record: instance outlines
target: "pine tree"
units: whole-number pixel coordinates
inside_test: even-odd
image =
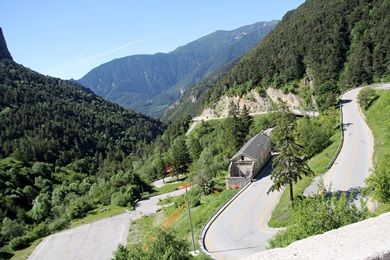
[[[304,157],[303,147],[296,143],[294,134],[295,124],[294,115],[290,113],[285,103],[282,103],[279,108],[279,114],[276,119],[277,121],[276,126],[272,132],[272,134],[276,143],[276,152],[279,153],[273,161],[273,170],[271,176],[273,184],[267,193],[277,190],[279,191],[282,187],[289,185],[290,189],[290,200],[292,205],[294,200],[293,193],[293,183],[295,183],[303,177],[314,174],[307,164],[307,158]]]
[[[190,162],[190,157],[186,143],[185,136],[183,135],[178,137],[174,140],[174,141],[171,147],[170,152],[171,160],[173,168],[173,174],[177,176],[179,179],[179,175],[188,173],[188,166]]]

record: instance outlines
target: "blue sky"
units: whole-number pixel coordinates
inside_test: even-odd
[[[65,79],[78,79],[99,65],[114,59],[136,54],[153,54],[159,52],[166,53],[217,30],[232,30],[242,26],[262,21],[280,20],[287,11],[297,8],[305,0],[243,0],[239,1],[227,0],[164,0],[114,0],[110,1],[92,0],[66,0],[62,1],[44,0],[0,0],[0,22],[8,47],[15,61],[40,73]]]

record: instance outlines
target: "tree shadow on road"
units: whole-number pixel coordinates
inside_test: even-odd
[[[341,99],[340,102],[342,104],[346,104],[352,102],[352,100],[348,99]]]
[[[341,195],[345,194],[347,199],[352,199],[353,201],[357,201],[361,199],[361,198],[365,198],[364,194],[361,192],[361,188],[359,187],[355,187],[351,188],[346,191],[339,190],[334,192],[328,191],[326,193],[326,197],[330,199],[334,195],[339,199]]]

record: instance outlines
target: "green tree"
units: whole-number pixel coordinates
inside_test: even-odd
[[[35,198],[33,202],[33,206],[31,210],[31,216],[35,221],[40,222],[41,222],[46,219],[49,215],[51,211],[51,203],[48,195],[46,194],[40,194]]]
[[[187,143],[189,148],[189,152],[191,157],[193,161],[197,160],[202,151],[202,147],[200,143],[198,138],[194,135],[189,135],[187,139]]]
[[[15,238],[24,234],[24,229],[23,225],[16,220],[11,220],[10,218],[6,217],[2,220],[1,230],[0,232],[2,237],[7,241],[11,240],[11,239]],[[0,241],[1,243],[1,239]]]
[[[273,184],[267,193],[277,190],[279,191],[282,187],[289,185],[290,189],[290,200],[292,205],[294,200],[293,193],[293,183],[295,183],[303,177],[301,176],[306,176],[314,174],[313,172],[307,164],[307,159],[304,155],[302,146],[298,145],[295,139],[294,133],[295,129],[295,120],[294,115],[290,113],[285,103],[281,103],[276,121],[276,126],[272,132],[273,138],[276,144],[275,150],[278,154],[273,160],[273,170],[271,176]]]
[[[186,143],[185,137],[186,136],[182,135],[176,138],[173,143],[170,149],[170,153],[171,161],[173,169],[173,174],[179,177],[180,174],[186,174],[188,171],[188,166],[190,162],[190,157]]]
[[[164,159],[160,153],[153,163],[153,167],[155,168],[157,175],[158,178],[163,178],[163,182],[165,182],[164,178],[166,175],[166,165],[164,161]]]
[[[216,177],[216,172],[217,170],[215,168],[216,164],[213,158],[212,154],[208,148],[206,148],[201,154],[195,166],[197,174],[195,178],[197,183],[200,187],[205,195],[209,194],[213,189],[216,181],[212,180]]]
[[[334,125],[327,125],[325,121],[320,118],[309,118],[307,115],[303,118],[297,121],[296,134],[297,141],[303,148],[305,153],[309,158],[326,148],[330,141],[329,138],[333,133],[333,129]],[[319,116],[323,118],[323,115]]]
[[[154,259],[171,260],[182,260],[191,259],[189,252],[189,244],[187,240],[179,237],[177,235],[173,230],[163,230],[158,234],[157,238],[149,249],[150,260]]]
[[[239,148],[245,143],[247,135],[249,134],[251,127],[253,123],[253,117],[249,115],[249,109],[244,105],[237,123],[238,125],[237,130],[237,141]]]
[[[358,99],[360,106],[364,108],[364,109],[368,109],[374,100],[375,101],[378,97],[378,96],[375,91],[372,87],[368,87],[361,90],[358,95]]]
[[[390,201],[390,154],[385,154],[383,159],[379,164],[375,166],[375,168],[373,172],[365,181],[367,185],[365,191],[372,194],[374,198],[383,203],[389,203]]]
[[[316,87],[315,91],[316,99],[317,104],[320,111],[323,111],[329,108],[336,106],[338,102],[339,89],[336,83],[332,82],[326,82]]]

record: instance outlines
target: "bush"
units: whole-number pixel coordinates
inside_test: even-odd
[[[189,253],[189,244],[186,240],[179,237],[171,230],[160,230],[155,237],[156,238],[149,247],[145,250],[140,244],[132,245],[128,248],[127,248],[119,244],[117,251],[114,252],[114,259],[117,260],[142,259],[147,260],[153,260],[157,259],[168,260],[181,260],[192,259]]]
[[[132,199],[131,201],[131,196],[128,196],[130,195],[126,193],[122,193],[118,192],[113,194],[111,199],[111,203],[116,205],[125,207],[126,206],[131,205]]]
[[[90,201],[88,197],[79,197],[71,202],[70,206],[68,207],[66,211],[67,219],[72,220],[72,219],[81,218],[85,216],[89,211],[93,209],[93,205],[92,201]]]
[[[368,87],[361,90],[358,95],[358,99],[360,106],[367,110],[375,100],[379,97],[376,93],[374,89],[372,87]]]
[[[371,193],[379,202],[388,203],[390,202],[390,154],[386,154],[382,163],[376,166],[374,171],[366,180],[367,187],[365,188],[365,192]]]
[[[48,224],[48,228],[50,232],[55,232],[53,231],[61,230],[65,228],[69,225],[69,221],[64,217],[58,217],[60,218],[56,218]]]
[[[191,208],[199,206],[201,203],[202,192],[200,188],[195,187],[191,189],[190,188],[189,195],[189,199]]]
[[[27,236],[20,236],[22,237],[17,237],[13,239],[9,242],[9,248],[14,251],[23,249],[29,246],[30,240],[31,239]]]
[[[48,225],[45,223],[41,223],[36,226],[35,226],[33,230],[28,233],[28,237],[29,237],[31,241],[33,241],[37,239],[45,236],[49,234],[51,232],[48,229]]]
[[[274,238],[269,241],[269,248],[284,247],[295,241],[309,237],[314,235],[321,234],[327,231],[360,221],[368,217],[368,210],[365,202],[361,199],[361,209],[357,208],[352,199],[352,194],[348,199],[345,193],[344,193],[339,196],[335,193],[329,198],[324,192],[323,194],[305,198],[295,201],[294,207],[292,208],[292,212],[295,224],[283,231],[278,232]]]

